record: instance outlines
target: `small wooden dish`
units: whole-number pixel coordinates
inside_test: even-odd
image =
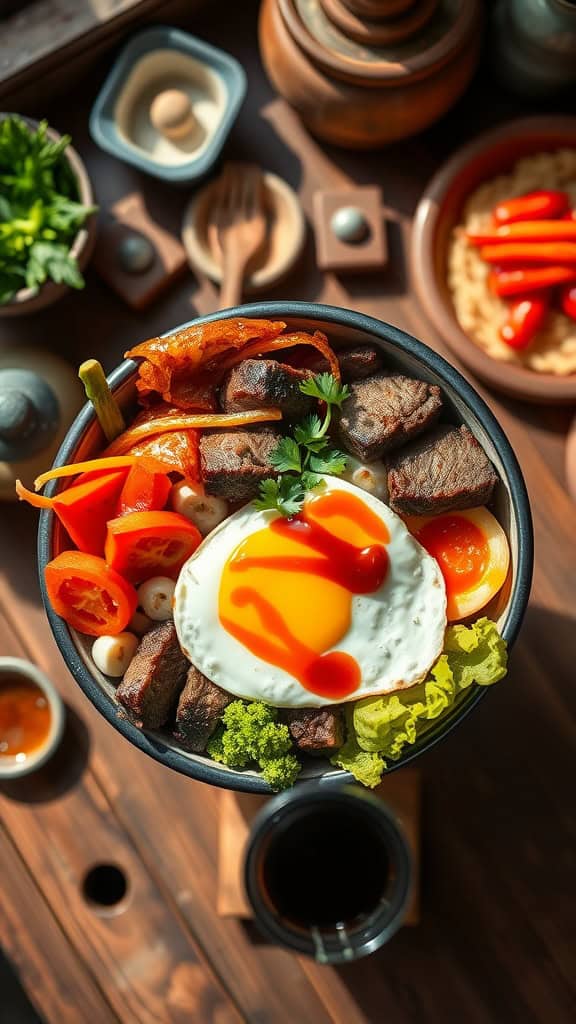
[[[264,176],[264,199],[269,227],[267,241],[251,262],[244,286],[246,292],[261,290],[274,285],[289,271],[299,257],[305,240],[306,228],[304,216],[297,196],[286,182],[274,174],[266,172]],[[193,197],[185,212],[182,230],[182,238],[191,266],[217,283],[222,282],[222,270],[219,256],[210,243],[208,236],[208,227],[217,181],[213,181]]]
[[[468,197],[482,182],[509,171],[518,159],[535,153],[555,150],[563,147],[576,148],[576,118],[565,116],[543,116],[512,121],[482,135],[455,153],[439,170],[425,189],[416,211],[412,234],[410,260],[413,283],[421,303],[433,324],[450,348],[475,375],[497,390],[531,402],[554,404],[576,402],[576,374],[563,377],[534,371],[493,359],[468,337],[457,322],[447,282],[447,256],[450,237]]]

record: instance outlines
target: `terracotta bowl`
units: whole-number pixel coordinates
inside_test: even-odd
[[[459,359],[478,377],[497,390],[529,401],[541,403],[576,403],[576,374],[564,377],[536,372],[491,358],[467,336],[457,321],[447,283],[447,257],[450,238],[453,228],[460,221],[462,209],[469,195],[486,180],[508,172],[518,159],[538,152],[549,151],[564,147],[576,147],[576,117],[547,116],[522,119],[507,123],[481,136],[455,153],[440,169],[427,186],[417,207],[412,232],[410,261],[413,283],[421,303],[437,330]]]
[[[12,301],[4,305],[0,305],[0,316],[16,316],[36,312],[51,305],[72,290],[68,285],[49,280],[39,288],[24,288],[18,291]],[[79,268],[83,272],[91,257],[96,240],[97,224],[96,214],[91,214],[73,240],[70,249],[70,254],[76,258]],[[75,149],[69,144],[64,154],[71,168],[77,183],[80,202],[85,205],[94,205],[94,195],[91,182],[84,164]],[[47,134],[54,142],[61,137],[59,133],[50,127]],[[38,128],[38,122],[28,118],[22,118],[33,128]]]
[[[356,312],[304,302],[275,302],[253,303],[198,319],[196,323],[238,316],[285,320],[289,330],[325,331],[335,348],[362,343],[373,343],[383,351],[387,366],[440,385],[450,421],[466,424],[476,436],[499,472],[500,482],[493,499],[493,509],[510,539],[512,568],[504,588],[485,611],[498,622],[501,633],[510,646],[517,636],[528,602],[533,562],[532,528],[529,504],[521,471],[509,443],[493,414],[467,381],[439,355],[399,329]],[[49,621],[66,664],[87,696],[114,728],[148,755],[190,777],[225,788],[248,792],[269,793],[268,784],[255,772],[233,770],[214,762],[206,755],[188,753],[178,745],[168,730],[142,732],[120,715],[112,682],[98,671],[91,657],[92,642],[72,629],[49,607],[44,587],[45,564],[69,546],[51,511],[43,511],[40,516],[38,553],[40,580]],[[56,466],[96,456],[103,446],[103,437],[90,406],[86,405],[73,423],[56,458]],[[409,763],[449,733],[486,696],[486,688],[472,687],[463,693],[448,715],[433,724],[390,770]],[[126,360],[109,376],[109,383],[122,407],[130,414],[135,402],[136,364]],[[309,758],[299,780],[349,781],[351,776],[321,759]],[[55,493],[54,483],[46,493]]]

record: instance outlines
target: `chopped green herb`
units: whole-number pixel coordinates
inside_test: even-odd
[[[294,429],[294,436],[281,438],[272,456],[271,462],[280,475],[275,479],[269,478],[260,483],[260,496],[254,503],[259,510],[274,509],[286,516],[294,515],[302,509],[306,492],[316,487],[322,482],[320,474],[339,475],[345,471],[347,458],[344,453],[331,446],[327,433],[331,422],[333,406],[340,408],[342,403],[349,395],[349,387],[341,385],[330,373],[323,373],[300,384],[300,391],[325,402],[326,410],[323,421],[317,413],[306,416]]]
[[[84,282],[76,261],[70,254],[70,246],[79,228],[96,208],[85,206],[78,202],[77,182],[63,154],[70,141],[69,135],[55,142],[49,139],[47,122],[42,122],[35,130],[18,116],[7,116],[0,121],[0,305],[11,301],[17,291],[24,287],[39,288],[48,278],[76,289],[83,288]]]

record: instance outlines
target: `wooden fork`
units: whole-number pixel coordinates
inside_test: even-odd
[[[216,185],[214,199],[210,212],[209,243],[214,252],[220,252],[222,265],[222,280],[220,294],[220,308],[224,309],[238,304],[242,297],[242,288],[247,266],[266,240],[267,224],[263,199],[263,177],[259,166],[245,163],[227,163]]]

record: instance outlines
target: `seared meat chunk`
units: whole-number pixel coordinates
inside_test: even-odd
[[[271,359],[246,359],[233,368],[225,379],[220,394],[220,401],[223,409],[227,413],[271,407],[279,408],[287,419],[300,419],[314,410],[317,401],[313,398],[302,394],[298,385],[311,376],[310,372],[297,369]]]
[[[351,395],[343,404],[339,425],[341,444],[351,453],[368,462],[378,459],[387,451],[400,446],[432,424],[439,415],[442,403],[439,387],[420,380],[414,379],[398,374],[379,374],[351,385]]]
[[[200,442],[201,473],[207,493],[226,498],[235,501],[245,501],[255,496],[260,482],[275,472],[270,460],[271,455],[278,443],[278,435],[265,431],[234,431],[202,435]]]
[[[479,443],[466,426],[460,427],[441,425],[405,447],[389,459],[388,482],[391,506],[397,512],[411,514],[432,514],[482,505],[489,501],[498,476]]]
[[[328,708],[311,708],[283,709],[280,716],[282,721],[287,724],[292,738],[298,748],[309,754],[322,754],[339,748],[344,743],[344,724],[342,711],[339,707]]]
[[[206,678],[195,666],[191,665],[188,671],[184,688],[180,695],[176,715],[176,726],[175,737],[186,750],[200,752],[204,750],[221,717],[224,710],[234,697]]]
[[[184,684],[188,662],[180,648],[174,625],[171,620],[160,623],[143,636],[132,660],[116,692],[117,699],[137,727],[147,730],[158,728],[166,724],[174,709],[180,692]]]
[[[342,379],[346,384],[364,379],[377,373],[383,369],[383,360],[381,352],[377,348],[370,346],[358,346],[337,353]]]
[[[383,369],[384,361],[381,353],[375,346],[358,346],[342,350],[336,352],[341,372],[343,383],[349,383],[364,379],[379,372]],[[315,353],[307,364],[310,371],[315,375],[324,372],[329,372],[330,368],[327,360],[319,353]]]

